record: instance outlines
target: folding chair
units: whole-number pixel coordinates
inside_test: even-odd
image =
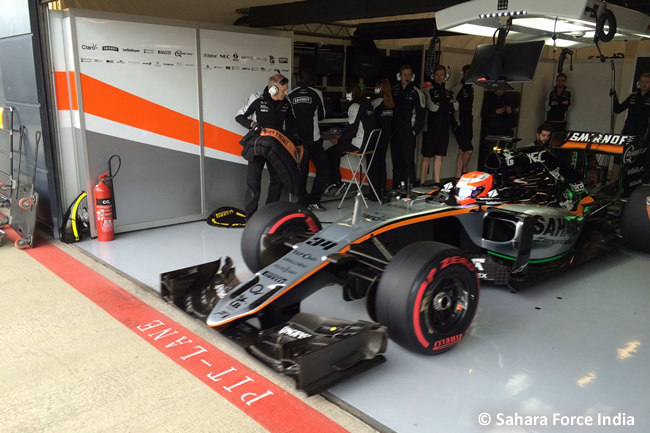
[[[345,155],[347,162],[352,172],[352,180],[347,186],[339,204],[338,209],[340,209],[352,185],[356,185],[356,191],[361,197],[365,206],[368,207],[366,200],[362,193],[362,185],[366,180],[372,192],[381,204],[381,200],[377,193],[368,176],[368,171],[374,159],[374,151],[379,142],[382,133],[381,129],[374,129],[368,136],[365,144],[359,150],[352,152],[346,152]],[[366,155],[371,155],[370,160],[366,165]],[[358,163],[353,166],[353,159],[358,157]]]

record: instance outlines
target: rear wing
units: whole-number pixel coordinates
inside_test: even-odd
[[[614,161],[617,164],[622,164],[619,179],[623,193],[626,197],[634,187],[641,185],[646,165],[647,147],[642,144],[640,136],[579,131],[569,131],[559,134],[554,134],[552,143],[553,149],[568,151],[580,151],[605,155],[612,155],[616,157]]]

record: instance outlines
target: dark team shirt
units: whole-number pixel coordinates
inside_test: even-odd
[[[431,88],[428,89],[428,95],[430,103],[427,101],[427,107],[429,110],[427,120],[427,127],[428,131],[436,131],[448,129],[453,118],[453,114],[455,110],[454,104],[450,102],[453,97],[453,92],[445,88],[444,84],[440,84],[433,82]]]
[[[267,87],[263,92],[252,94],[247,101],[236,114],[235,120],[246,129],[250,129],[251,120],[266,128],[276,129],[281,131],[285,131],[289,136],[294,134],[295,117],[290,102],[287,98],[277,101],[272,99]]]
[[[571,94],[570,90],[566,86],[562,91],[558,93],[557,87],[554,87],[552,91],[549,94],[549,101],[548,99],[549,110],[547,113],[547,120],[552,122],[565,121],[568,108],[571,104]],[[557,105],[553,106],[550,104],[557,101]],[[562,103],[566,101],[568,102],[567,106]]]
[[[614,112],[618,114],[627,109],[628,114],[621,134],[630,135],[638,135],[644,138],[650,117],[650,91],[643,95],[640,89],[633,93],[620,104],[617,97],[614,102]]]
[[[393,111],[393,130],[401,130],[410,129],[418,133],[421,131],[424,125],[424,117],[425,97],[421,90],[417,88],[412,81],[403,89],[400,82],[392,88],[393,96],[395,107]]]
[[[467,126],[471,128],[473,121],[473,112],[474,94],[474,90],[473,85],[469,84],[463,84],[459,90],[455,98],[459,104],[458,114],[459,120],[461,126]]]
[[[318,122],[324,119],[326,114],[324,105],[322,92],[303,83],[300,87],[296,88],[289,93],[289,99],[293,107],[296,119],[296,128],[301,143],[317,142],[321,137]]]

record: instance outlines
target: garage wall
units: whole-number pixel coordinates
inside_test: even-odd
[[[109,157],[119,155],[123,163],[113,183],[118,218],[115,222],[116,233],[202,219],[215,208],[226,205],[243,207],[246,166],[238,142],[246,131],[234,121],[235,114],[251,93],[263,90],[269,77],[277,70],[290,77],[293,41],[290,33],[225,26],[203,26],[196,23],[117,14],[70,10],[60,17],[61,31],[51,33],[61,41],[53,46],[59,59],[54,75],[57,86],[57,110],[59,114],[62,166],[78,172],[77,176],[69,175],[67,180],[78,185],[76,190],[66,187],[68,200],[72,200],[82,189],[91,192],[99,175],[107,171]]]

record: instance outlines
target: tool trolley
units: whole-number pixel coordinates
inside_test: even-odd
[[[9,209],[9,214],[0,213],[0,242],[6,234],[2,229],[8,224],[17,232],[20,237],[15,243],[16,247],[22,249],[33,246],[34,233],[36,221],[36,213],[38,201],[38,194],[35,190],[35,182],[37,170],[38,152],[42,135],[40,130],[34,134],[34,147],[33,170],[31,177],[23,171],[21,180],[21,172],[23,165],[22,155],[27,153],[27,142],[29,138],[27,127],[23,125],[18,126],[14,125],[14,107],[0,107],[0,135],[9,138],[0,138],[0,205]],[[15,147],[16,135],[18,136],[17,150]],[[26,181],[30,177],[31,183]]]

